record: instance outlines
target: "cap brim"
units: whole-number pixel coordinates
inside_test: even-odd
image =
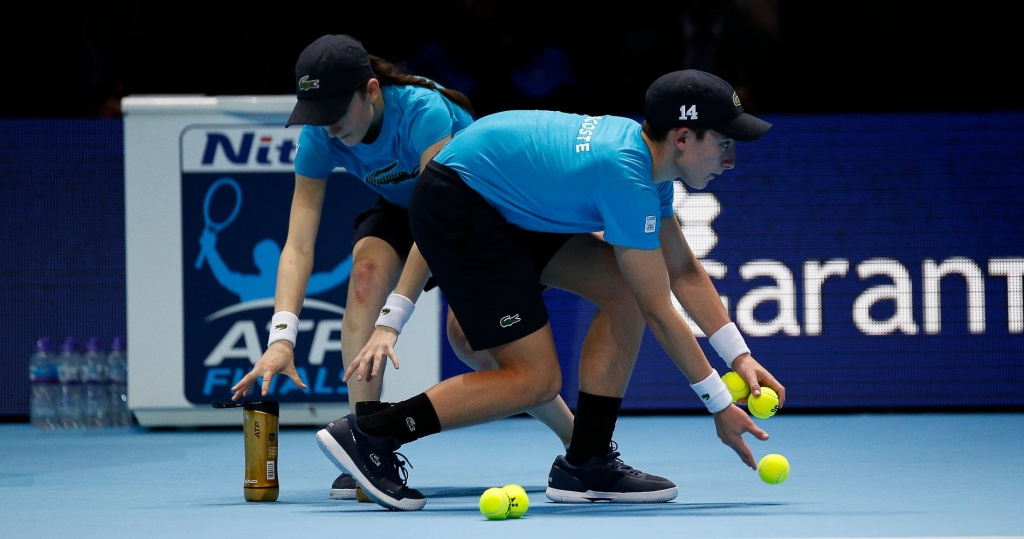
[[[325,126],[334,124],[345,114],[352,97],[351,93],[345,97],[337,98],[298,100],[285,125],[287,127],[293,125],[306,125]]]
[[[768,131],[772,124],[747,113],[744,112],[727,123],[717,125],[710,128],[736,140],[746,142],[756,140]]]

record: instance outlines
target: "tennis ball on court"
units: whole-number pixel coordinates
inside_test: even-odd
[[[779,399],[777,394],[772,388],[762,386],[760,397],[752,394],[748,397],[747,406],[751,414],[760,419],[764,419],[774,416],[778,409]]]
[[[489,520],[505,520],[509,515],[510,505],[508,496],[502,488],[496,487],[492,487],[485,490],[481,496],[479,502],[479,508],[481,513]]]
[[[509,500],[509,507],[508,518],[518,518],[527,512],[529,505],[529,498],[524,488],[517,484],[509,484],[502,487]]]
[[[733,371],[729,371],[721,377],[728,389],[732,397],[734,403],[741,399],[747,398],[750,394],[750,390],[749,386],[743,378]]]
[[[790,466],[788,460],[783,456],[779,454],[767,454],[760,461],[757,468],[760,478],[766,483],[772,485],[781,484],[787,479],[790,472]]]

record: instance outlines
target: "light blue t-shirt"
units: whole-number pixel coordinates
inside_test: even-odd
[[[652,180],[652,157],[641,135],[641,125],[632,119],[612,116],[590,116],[549,111],[506,111],[482,117],[447,143],[434,160],[455,170],[469,186],[490,202],[509,222],[527,230],[560,233],[604,232],[604,238],[610,243],[634,248],[651,249],[659,247],[660,218],[672,216],[673,182],[667,181],[655,185]]]
[[[314,178],[327,178],[332,171],[340,167],[357,177],[388,201],[401,207],[408,208],[414,181],[420,174],[420,158],[423,151],[445,137],[454,134],[472,123],[473,119],[470,114],[435,90],[413,85],[384,85],[382,89],[385,105],[381,132],[373,143],[360,143],[351,147],[328,135],[326,127],[305,125],[300,133],[295,161],[295,170],[298,174]]]

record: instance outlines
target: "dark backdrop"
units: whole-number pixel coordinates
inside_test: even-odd
[[[903,0],[872,0],[839,3],[796,0],[694,0],[564,5],[536,0],[447,0],[427,2],[333,2],[265,5],[223,0],[186,0],[166,5],[111,2],[75,3],[57,10],[44,3],[19,6],[21,17],[5,17],[3,78],[9,98],[2,101],[0,117],[110,116],[119,114],[119,97],[129,94],[182,94],[241,95],[294,93],[293,63],[303,46],[324,33],[347,33],[362,39],[371,53],[405,63],[410,69],[468,93],[481,114],[509,108],[551,108],[591,113],[634,114],[641,112],[644,90],[658,74],[691,66],[718,73],[734,83],[749,110],[770,113],[1005,110],[1021,108],[1011,94],[1012,58],[1019,49],[1005,4],[998,2],[943,3]]]

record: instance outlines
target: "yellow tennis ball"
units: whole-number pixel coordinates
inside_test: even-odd
[[[733,371],[729,371],[721,377],[728,389],[732,397],[732,401],[736,402],[741,399],[747,398],[750,394],[750,390],[749,386],[743,378]]]
[[[760,461],[757,468],[760,478],[766,483],[773,485],[780,484],[787,479],[790,472],[790,466],[788,460],[783,456],[779,454],[767,454]]]
[[[529,505],[529,498],[524,488],[517,484],[509,484],[502,487],[509,500],[509,507],[508,518],[518,518],[527,512]]]
[[[509,497],[502,488],[497,487],[493,487],[485,490],[481,496],[479,502],[479,508],[481,513],[489,520],[502,520],[508,517],[510,508]]]
[[[760,419],[764,419],[774,416],[778,409],[779,399],[777,394],[772,388],[762,386],[760,397],[752,394],[747,398],[747,407],[751,414]]]

